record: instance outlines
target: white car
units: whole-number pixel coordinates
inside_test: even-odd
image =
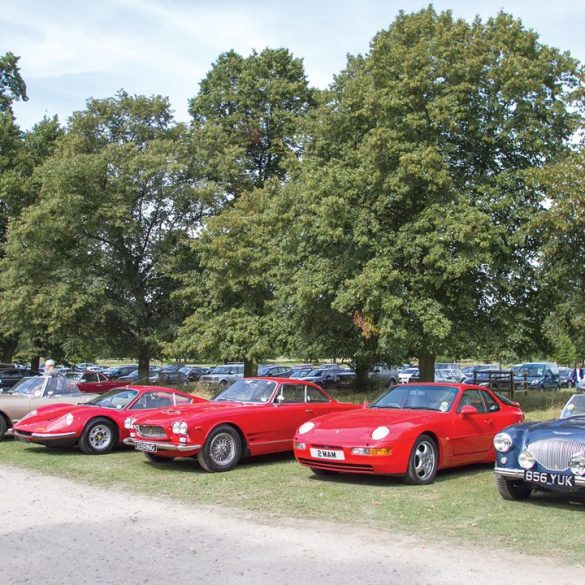
[[[418,379],[419,373],[419,368],[407,368],[398,373],[398,380],[400,384],[410,383],[412,377]]]

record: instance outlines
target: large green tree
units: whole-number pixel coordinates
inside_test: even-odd
[[[312,143],[305,153],[302,171],[292,188],[291,204],[297,212],[295,269],[289,274],[289,291],[297,291],[295,311],[302,313],[322,299],[367,339],[373,339],[380,352],[401,348],[406,354],[418,356],[424,379],[433,379],[436,354],[464,354],[467,347],[497,340],[502,351],[519,342],[517,331],[532,332],[538,238],[530,228],[531,220],[544,209],[542,194],[527,183],[532,171],[566,150],[581,115],[568,101],[581,86],[579,64],[569,55],[541,44],[536,34],[507,14],[469,23],[429,8],[415,14],[400,14],[391,26],[374,37],[369,54],[351,59],[331,88],[330,98],[317,114]]]
[[[189,105],[193,119],[194,157],[201,162],[202,173],[222,190],[226,207],[207,227],[193,248],[196,268],[186,276],[187,284],[182,298],[187,299],[191,315],[180,332],[176,346],[186,351],[196,346],[212,359],[243,359],[247,375],[255,374],[259,358],[272,356],[278,351],[274,339],[272,300],[274,294],[272,240],[279,236],[280,222],[278,217],[262,217],[279,190],[278,184],[284,182],[302,153],[303,145],[302,122],[315,102],[314,92],[308,85],[301,60],[295,58],[285,49],[267,49],[244,58],[232,51],[220,56],[202,83],[198,94]],[[192,286],[195,275],[203,273],[201,286]]]
[[[28,99],[26,92],[26,85],[20,73],[18,62],[19,58],[10,52],[0,56],[0,113],[12,110],[11,106],[14,100],[20,100],[27,101]]]
[[[197,226],[213,201],[214,193],[204,188],[194,173],[186,127],[173,121],[167,98],[132,96],[120,91],[114,98],[88,101],[86,110],[74,114],[55,154],[46,161],[38,175],[41,186],[41,196],[35,205],[24,210],[19,219],[10,224],[4,264],[5,291],[15,314],[48,341],[59,339],[74,356],[83,350],[136,356],[142,376],[146,378],[151,357],[159,352],[161,343],[167,340],[179,318],[170,297],[176,283],[167,275],[167,265]]]

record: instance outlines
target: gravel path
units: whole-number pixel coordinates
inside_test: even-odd
[[[219,508],[186,506],[174,501],[91,487],[25,470],[0,465],[0,585],[93,585],[97,584],[242,585],[330,585],[358,584],[363,585],[482,585],[487,584],[574,585],[585,579],[585,569],[575,566],[560,566],[548,560],[491,553],[487,542],[484,548],[459,548],[423,545],[412,537],[334,524],[265,518],[259,521],[253,514]]]

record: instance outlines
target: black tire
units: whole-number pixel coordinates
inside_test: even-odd
[[[6,421],[6,420],[2,414],[0,414],[0,441],[2,441],[8,429],[8,425]]]
[[[512,480],[496,475],[495,480],[496,486],[503,499],[511,501],[525,500],[529,497],[532,491],[532,488],[522,480]]]
[[[224,390],[227,387],[228,383],[226,380],[223,380],[218,383],[218,389],[220,392]]]
[[[426,485],[433,482],[437,473],[438,467],[438,448],[433,438],[426,434],[422,434],[417,438],[410,455],[406,477],[404,478],[406,483],[413,485]]]
[[[89,454],[96,455],[109,453],[117,443],[118,439],[118,432],[115,424],[110,420],[106,418],[95,418],[90,421],[83,430],[79,443],[80,448],[84,453]]]
[[[234,468],[240,460],[242,453],[242,441],[237,431],[231,425],[220,425],[213,430],[207,438],[203,447],[197,456],[199,463],[204,470],[210,472],[221,472],[228,471]]]
[[[336,475],[338,472],[332,470],[328,470],[311,467],[311,471],[316,475],[321,476],[329,476]]]
[[[176,458],[174,457],[169,457],[158,455],[154,454],[156,453],[151,453],[147,452],[145,454],[146,458],[155,463],[167,463],[172,461]]]

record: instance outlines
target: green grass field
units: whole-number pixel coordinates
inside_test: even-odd
[[[366,525],[384,530],[413,533],[428,541],[474,544],[552,557],[564,562],[585,563],[585,532],[580,525],[585,511],[585,501],[575,501],[539,493],[524,502],[505,502],[499,495],[494,485],[492,466],[476,466],[440,472],[435,483],[429,486],[406,486],[397,480],[381,477],[342,476],[331,479],[314,476],[309,470],[298,465],[291,456],[276,456],[251,459],[243,462],[232,472],[220,474],[205,474],[195,460],[180,460],[164,464],[151,464],[141,453],[122,449],[105,456],[87,456],[76,450],[49,450],[43,447],[23,444],[8,439],[0,443],[0,462],[70,479],[83,483],[179,500],[194,505],[217,505],[254,511],[275,521],[280,517],[307,518],[344,522],[349,530],[353,524]],[[519,396],[530,419],[540,419],[558,415],[560,407],[570,393]]]

